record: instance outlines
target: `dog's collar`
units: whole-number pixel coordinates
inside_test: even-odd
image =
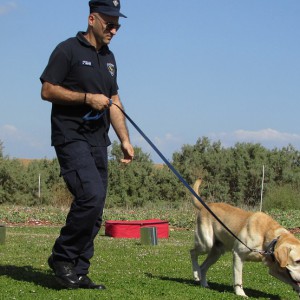
[[[274,254],[275,246],[278,241],[279,237],[275,238],[277,239],[273,239],[262,254],[265,255],[270,255],[273,259],[274,261]]]

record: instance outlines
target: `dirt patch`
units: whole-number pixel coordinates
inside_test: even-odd
[[[289,229],[290,232],[294,234],[300,234],[300,227],[296,227],[296,228]]]
[[[56,224],[50,221],[30,220],[29,220],[26,222],[20,223],[22,222],[11,222],[1,221],[0,219],[0,223],[3,224],[8,227],[26,227],[43,226],[62,226],[62,224]]]

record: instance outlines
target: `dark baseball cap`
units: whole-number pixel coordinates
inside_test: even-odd
[[[90,2],[89,0],[90,13],[96,12],[111,16],[117,16],[127,18],[126,16],[121,13],[120,12],[120,0],[91,0]]]

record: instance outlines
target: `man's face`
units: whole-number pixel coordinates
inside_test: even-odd
[[[90,15],[90,18],[92,18],[93,29],[93,33],[98,44],[105,45],[109,44],[111,40],[116,33],[120,26],[118,22],[119,18],[119,17],[114,16],[110,16],[98,13],[94,13]]]

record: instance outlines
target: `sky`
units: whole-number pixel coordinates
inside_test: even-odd
[[[172,159],[172,154],[186,144],[194,145],[199,138],[207,137],[212,141],[220,141],[224,147],[234,146],[238,142],[258,143],[270,149],[284,147],[290,144],[300,151],[300,124],[299,120],[300,104],[300,33],[300,0],[196,0],[182,1],[122,0],[121,12],[129,18],[120,18],[121,28],[111,42],[110,47],[117,59],[119,93],[127,113],[168,159]],[[31,0],[0,0],[1,47],[0,88],[0,139],[3,143],[5,154],[12,158],[54,158],[55,154],[50,142],[50,122],[51,104],[40,98],[41,85],[39,78],[47,63],[50,55],[57,44],[87,29],[88,1],[70,0],[53,0],[49,1]],[[158,164],[160,159],[132,126],[128,123],[132,144],[142,148]],[[111,140],[117,140],[112,128],[110,134]]]

